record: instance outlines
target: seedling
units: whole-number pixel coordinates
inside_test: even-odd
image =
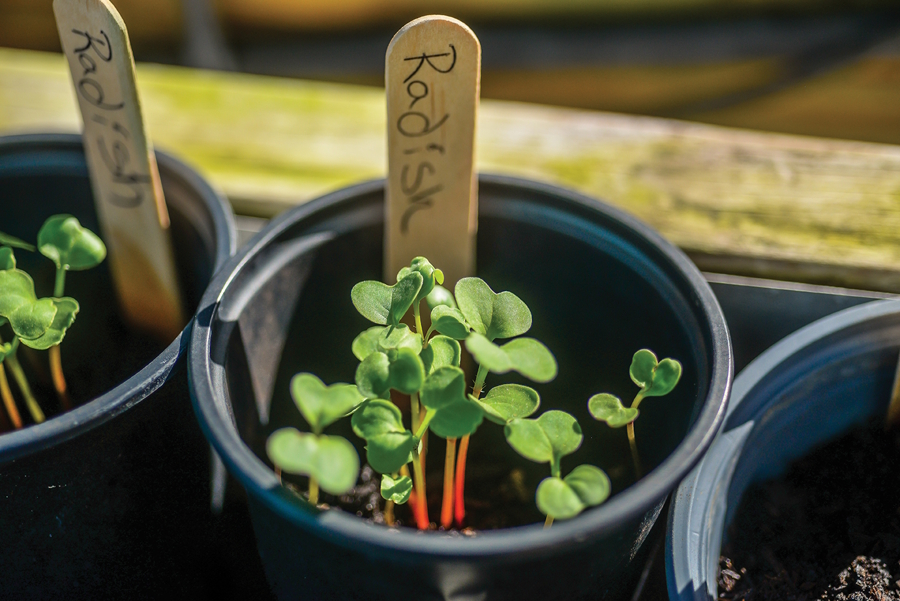
[[[292,427],[280,428],[268,438],[266,448],[268,455],[278,470],[309,477],[308,499],[314,505],[318,504],[319,488],[331,494],[342,494],[348,492],[356,484],[359,474],[359,458],[353,445],[343,437],[323,435],[324,428],[354,411],[363,400],[356,387],[348,384],[325,385],[314,374],[302,373],[294,376],[291,381],[291,395],[300,412],[311,428],[313,433],[301,432]]]
[[[574,417],[562,411],[551,410],[534,419],[513,419],[506,424],[504,431],[508,442],[521,455],[535,462],[550,464],[551,476],[540,483],[536,495],[537,506],[546,517],[545,528],[549,527],[555,519],[570,519],[588,507],[598,505],[608,498],[610,491],[610,482],[607,476],[601,469],[591,465],[580,465],[563,479],[561,475],[561,458],[573,453],[581,446],[583,435],[579,425]]]
[[[646,349],[635,352],[629,371],[631,378],[640,389],[630,406],[626,408],[618,397],[608,393],[596,394],[589,399],[588,408],[592,416],[597,420],[606,422],[609,426],[615,428],[626,427],[636,478],[641,478],[642,469],[634,432],[634,423],[639,415],[639,406],[644,397],[664,396],[673,390],[681,377],[682,367],[679,361],[669,358],[658,361],[654,353]]]
[[[309,501],[317,503],[319,487],[332,494],[343,494],[354,486],[359,470],[359,457],[346,439],[322,435],[323,428],[350,413],[353,432],[365,441],[366,461],[381,477],[381,496],[386,500],[385,519],[391,525],[394,505],[410,503],[418,529],[429,529],[424,467],[427,432],[447,440],[440,526],[462,525],[465,514],[463,495],[468,442],[484,420],[503,425],[507,441],[518,453],[531,460],[550,464],[550,476],[542,481],[536,491],[537,506],[546,517],[546,528],[556,519],[567,519],[606,500],[610,493],[610,480],[600,468],[583,464],[562,477],[561,458],[578,450],[584,437],[575,417],[553,409],[531,420],[541,401],[537,391],[521,384],[499,384],[482,396],[487,375],[514,371],[540,384],[555,379],[559,368],[552,353],[539,341],[523,336],[532,326],[532,315],[526,304],[511,292],[495,293],[481,278],[462,278],[453,293],[442,287],[443,273],[421,256],[399,271],[395,285],[372,281],[359,282],[351,291],[351,301],[363,317],[376,324],[357,335],[350,348],[359,361],[354,385],[340,384],[327,387],[311,374],[298,374],[292,381],[291,393],[313,433],[302,433],[293,428],[283,428],[270,435],[266,450],[277,470],[310,477]],[[681,371],[681,365],[669,358],[659,363],[650,351],[639,351],[632,362],[631,377],[642,388],[628,410],[613,395],[595,395],[589,403],[593,415],[615,426],[630,425],[638,414],[637,406],[644,397],[665,395],[675,386]],[[477,364],[477,372],[470,392],[461,365],[462,343]],[[401,395],[409,397],[409,427],[395,400]],[[420,307],[423,300],[430,309],[430,327],[425,331]],[[415,330],[402,322],[411,311]]]
[[[63,408],[70,408],[60,357],[59,346],[79,311],[79,304],[75,299],[64,296],[65,271],[86,269],[100,264],[107,254],[102,241],[88,229],[82,227],[76,218],[69,215],[56,215],[46,220],[38,235],[38,250],[56,263],[57,273],[52,297],[39,298],[36,294],[33,280],[29,274],[17,268],[13,248],[34,252],[35,247],[15,237],[0,232],[0,326],[8,324],[13,333],[13,341],[5,343],[0,339],[0,394],[14,427],[20,428],[22,424],[5,372],[4,364],[9,367],[35,423],[43,423],[45,416],[33,393],[16,354],[20,343],[33,349],[50,351],[51,374]]]

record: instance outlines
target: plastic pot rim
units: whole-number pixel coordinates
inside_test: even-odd
[[[731,476],[721,477],[727,468],[736,461],[752,431],[759,412],[755,412],[744,421],[722,432],[699,463],[677,488],[667,519],[666,550],[666,572],[670,599],[707,598],[705,587],[692,592],[686,597],[678,594],[678,585],[708,583],[710,575],[704,561],[708,539],[701,534],[710,528],[712,492],[731,481]],[[807,325],[781,340],[750,362],[735,379],[730,402],[725,415],[726,421],[739,410],[744,399],[754,394],[754,390],[781,367],[789,366],[799,357],[830,338],[867,322],[900,312],[900,298],[874,301],[839,311]],[[688,554],[675,557],[676,548],[681,549],[689,547]],[[703,496],[701,501],[696,497],[698,489]]]
[[[733,360],[727,327],[715,296],[700,272],[685,254],[637,219],[615,208],[575,192],[555,186],[508,176],[479,174],[479,183],[511,187],[557,198],[572,206],[590,207],[620,222],[654,245],[698,293],[703,312],[711,325],[710,335],[712,360],[707,399],[721,399],[716,402],[707,402],[681,443],[656,469],[603,504],[569,520],[556,522],[550,530],[536,524],[479,533],[476,537],[460,537],[440,532],[418,532],[412,529],[391,529],[367,523],[356,516],[337,511],[314,512],[300,507],[289,493],[278,482],[273,471],[246,446],[230,422],[226,423],[219,409],[224,398],[224,370],[221,366],[211,369],[212,324],[219,303],[238,271],[261,250],[300,220],[324,208],[358,196],[376,193],[384,189],[384,179],[373,180],[338,190],[289,210],[274,219],[223,266],[206,290],[191,337],[188,366],[192,400],[203,430],[228,469],[248,491],[278,514],[310,531],[327,532],[328,540],[348,546],[361,543],[382,549],[435,556],[464,558],[495,556],[503,554],[542,554],[555,547],[584,544],[616,530],[620,524],[643,515],[664,499],[701,458],[723,422],[733,374]]]
[[[139,371],[107,392],[71,410],[49,418],[44,422],[0,435],[0,463],[11,461],[72,439],[103,424],[139,403],[158,389],[171,377],[177,361],[186,351],[194,321],[193,317],[174,340],[158,355]],[[160,171],[180,180],[207,200],[215,231],[228,234],[221,237],[217,236],[213,268],[214,273],[236,250],[236,232],[233,215],[225,198],[187,164],[167,153],[155,150]],[[0,136],[0,156],[22,150],[26,152],[45,150],[68,151],[83,151],[81,134],[42,133]]]

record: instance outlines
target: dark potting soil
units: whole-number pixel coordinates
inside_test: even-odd
[[[880,423],[866,428],[858,428],[797,461],[781,478],[752,486],[745,492],[723,546],[718,579],[720,601],[900,601],[900,432],[885,433]]]

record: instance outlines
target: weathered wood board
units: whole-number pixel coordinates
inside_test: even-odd
[[[674,121],[483,100],[478,123],[477,168],[554,182],[604,199],[638,216],[685,250],[706,270],[900,292],[900,147],[760,133]],[[384,90],[378,89],[138,65],[138,77],[151,136],[160,148],[172,150],[197,167],[228,195],[239,213],[268,216],[334,188],[385,175],[385,137]],[[75,104],[62,56],[0,49],[0,132],[79,129]]]

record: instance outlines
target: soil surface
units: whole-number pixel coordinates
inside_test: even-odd
[[[744,495],[722,551],[718,581],[720,601],[900,601],[900,433],[886,434],[880,423],[855,430],[797,461],[782,478],[752,486]]]

